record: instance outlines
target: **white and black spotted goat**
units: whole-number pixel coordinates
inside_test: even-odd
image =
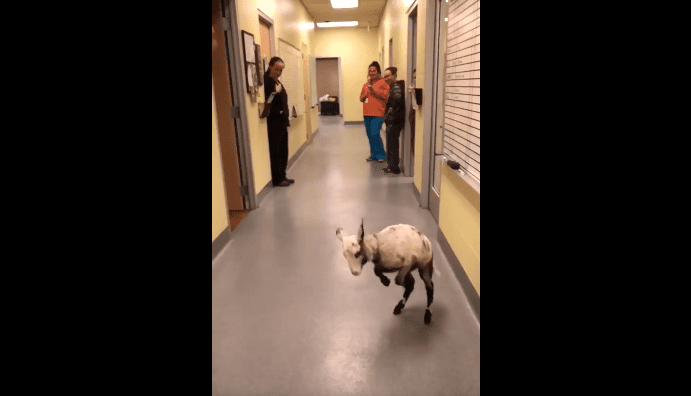
[[[343,233],[343,228],[338,228],[336,232],[337,237],[342,241],[343,254],[349,264],[352,275],[359,276],[363,267],[370,260],[374,265],[374,272],[385,286],[389,287],[390,281],[383,273],[398,272],[395,279],[396,284],[405,287],[403,298],[394,309],[394,315],[400,314],[414,288],[414,280],[411,271],[418,269],[419,274],[426,287],[428,301],[424,319],[425,324],[429,324],[431,320],[430,306],[433,300],[434,286],[432,275],[434,271],[432,246],[428,238],[413,226],[401,224],[387,227],[378,233],[369,235],[364,235],[364,218],[357,236],[348,236]]]

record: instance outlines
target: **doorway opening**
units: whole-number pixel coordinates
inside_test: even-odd
[[[344,112],[343,81],[342,62],[341,57],[316,57],[316,93],[319,103],[319,111],[320,117],[330,115],[335,115],[342,116]],[[322,105],[322,101],[328,95],[326,103],[329,105]],[[333,100],[334,96],[336,101],[330,102],[329,99]]]
[[[414,90],[407,93],[406,98],[406,106],[407,110],[405,126],[403,134],[403,141],[401,146],[402,152],[401,156],[404,166],[403,170],[406,177],[414,177],[415,131],[415,114],[417,109],[414,105],[413,95],[416,95]],[[415,86],[414,77],[417,61],[417,4],[408,15],[408,50],[406,84],[408,88]]]

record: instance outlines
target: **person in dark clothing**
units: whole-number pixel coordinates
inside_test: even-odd
[[[400,134],[405,125],[405,81],[396,81],[397,71],[397,67],[390,67],[385,70],[384,77],[386,82],[390,85],[390,89],[384,116],[384,121],[386,125],[386,140],[388,167],[383,170],[387,173],[400,174],[399,161],[399,144]]]
[[[267,118],[267,126],[269,142],[272,182],[273,186],[285,187],[295,182],[293,179],[288,179],[286,175],[286,171],[288,160],[288,128],[290,125],[289,121],[288,98],[286,90],[278,79],[281,75],[285,65],[282,59],[278,57],[274,57],[270,60],[268,69],[264,75],[264,89],[266,104],[269,110],[265,109],[264,114]]]

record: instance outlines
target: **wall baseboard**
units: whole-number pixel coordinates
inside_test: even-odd
[[[270,179],[269,181],[262,189],[257,195],[257,201],[256,199],[257,208],[258,208],[263,200],[269,193],[273,187],[272,185],[272,181]]]
[[[477,319],[480,323],[480,297],[467,275],[462,265],[456,256],[441,229],[438,229],[438,241],[441,249],[453,270],[455,275],[459,282],[463,291],[466,296]]]
[[[230,227],[226,227],[212,243],[212,262],[215,258],[231,239],[231,232]]]
[[[289,159],[286,170],[289,170],[291,167],[296,161],[305,149],[305,148],[310,145],[309,140],[306,140],[293,156]]]
[[[421,195],[416,186],[414,182],[412,183],[411,183],[413,191],[415,195],[420,206],[422,206],[421,202]]]

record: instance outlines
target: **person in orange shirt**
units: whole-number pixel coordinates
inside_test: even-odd
[[[364,85],[361,93],[360,100],[363,104],[363,112],[367,136],[369,140],[371,153],[367,161],[372,161],[385,162],[386,155],[380,133],[384,118],[383,118],[390,87],[381,76],[381,72],[380,65],[376,61],[369,65],[369,79]]]

